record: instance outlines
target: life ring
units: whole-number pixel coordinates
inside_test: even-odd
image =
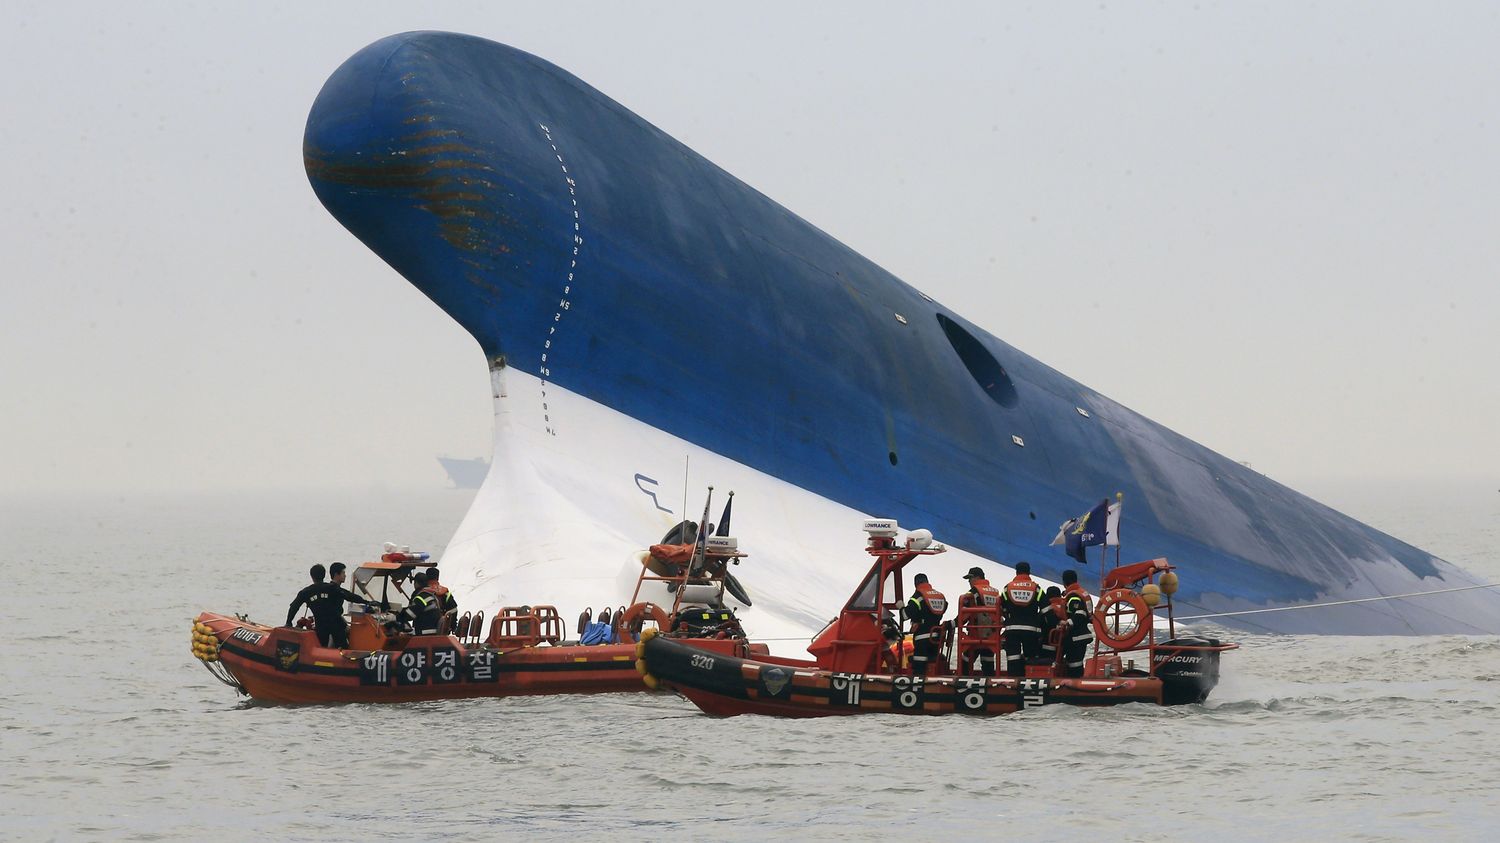
[[[1134,648],[1142,642],[1150,630],[1153,622],[1151,610],[1140,595],[1128,588],[1116,588],[1103,593],[1092,615],[1092,625],[1096,638],[1102,643],[1116,650],[1126,650]],[[1127,604],[1137,618],[1136,626],[1128,632],[1121,634],[1112,633],[1108,620],[1110,615],[1121,604]]]
[[[634,604],[627,609],[616,613],[614,623],[618,641],[622,643],[629,643],[635,641],[635,636],[639,634],[647,617],[654,621],[659,629],[666,629],[668,625],[668,614],[654,603],[642,602]]]

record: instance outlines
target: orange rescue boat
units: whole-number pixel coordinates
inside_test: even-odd
[[[766,645],[750,643],[733,611],[724,606],[723,595],[728,587],[744,594],[726,568],[744,557],[732,537],[705,537],[685,544],[657,545],[639,556],[642,566],[631,606],[580,615],[576,630],[580,639],[567,640],[563,619],[553,605],[502,607],[486,626],[483,612],[445,619],[439,634],[418,635],[398,630],[393,613],[351,606],[348,650],[323,645],[312,628],[274,627],[235,616],[203,612],[192,623],[192,653],[222,682],[255,699],[275,703],[406,702],[437,699],[641,691],[644,668],[637,665],[636,643],[642,632],[693,641],[706,653],[747,657],[767,654]],[[394,552],[354,569],[354,588],[387,608],[414,571],[432,566],[425,554]],[[666,582],[674,597],[671,609],[636,600],[645,581]],[[586,632],[603,643],[583,644]],[[706,517],[703,525],[685,524],[706,535]],[[681,539],[684,524],[674,532]]]
[[[1202,702],[1219,681],[1219,654],[1239,645],[1211,639],[1177,637],[1171,599],[1177,584],[1176,574],[1164,558],[1114,568],[1103,577],[1100,603],[1091,613],[1095,649],[1080,678],[1067,675],[1058,658],[1051,663],[1027,663],[1022,676],[987,676],[960,654],[982,647],[993,653],[1005,652],[999,609],[974,606],[961,609],[957,623],[945,625],[940,659],[926,677],[891,669],[884,636],[881,621],[903,605],[900,571],[917,557],[945,551],[924,531],[916,531],[902,544],[896,544],[896,523],[875,519],[865,523],[873,565],[839,615],[808,646],[812,660],[721,652],[646,631],[638,648],[650,682],[676,690],[707,713],[720,716],[747,714],[799,717],[876,713],[995,715],[1053,703],[1093,706],[1138,702],[1166,705]],[[1156,609],[1165,610],[1167,637],[1157,641]]]

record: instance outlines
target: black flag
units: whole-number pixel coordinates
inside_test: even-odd
[[[732,503],[734,492],[730,491],[728,494],[728,498],[716,531],[716,536],[729,536]]]

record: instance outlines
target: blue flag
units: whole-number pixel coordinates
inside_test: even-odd
[[[1110,503],[1105,499],[1088,512],[1073,522],[1071,529],[1066,530],[1065,547],[1067,555],[1083,564],[1087,563],[1085,548],[1106,543],[1106,530]]]

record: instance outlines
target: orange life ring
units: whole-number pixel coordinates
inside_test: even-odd
[[[1153,622],[1153,617],[1150,609],[1140,595],[1128,588],[1114,588],[1102,594],[1092,616],[1092,625],[1096,638],[1102,643],[1116,650],[1127,650],[1136,647],[1143,641],[1150,630]],[[1127,604],[1134,612],[1137,618],[1137,624],[1131,631],[1118,635],[1112,633],[1107,622],[1110,612],[1121,603]]]
[[[662,608],[651,602],[635,603],[627,609],[616,613],[614,623],[618,641],[622,643],[630,643],[635,641],[635,637],[641,630],[645,619],[649,616],[656,624],[658,628],[664,630],[668,629],[668,615]]]

